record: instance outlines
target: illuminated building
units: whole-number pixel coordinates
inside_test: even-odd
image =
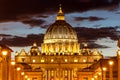
[[[31,80],[78,80],[79,78],[78,71],[82,69],[90,66],[98,61],[103,57],[101,52],[97,51],[97,49],[95,49],[92,51],[89,49],[86,43],[84,43],[84,48],[80,49],[80,43],[78,43],[78,40],[77,35],[75,31],[70,24],[68,24],[65,20],[64,14],[63,13],[61,7],[60,7],[55,23],[52,24],[47,30],[44,37],[44,40],[41,46],[41,51],[39,50],[37,45],[38,44],[34,43],[29,53],[26,53],[23,49],[20,53],[16,53],[15,59],[16,63],[23,65],[23,71],[28,75]]]
[[[11,54],[12,50],[6,46],[2,45],[0,45],[0,80],[10,80],[11,76],[11,66],[10,68],[11,64],[10,65],[11,62]]]
[[[5,54],[3,55],[1,51],[1,56],[0,60],[6,60],[5,62],[1,62],[0,72],[0,80],[100,80],[109,79],[109,74],[114,76],[110,78],[112,78],[115,80],[120,79],[120,75],[119,77],[118,75],[120,72],[120,63],[119,59],[120,61],[119,55],[120,57],[120,53],[118,50],[117,57],[103,58],[102,52],[100,52],[96,49],[91,50],[88,46],[87,43],[84,43],[84,47],[80,48],[80,43],[78,43],[78,40],[77,35],[72,26],[65,21],[65,18],[63,13],[61,7],[60,7],[56,20],[47,30],[45,34],[43,43],[41,45],[41,51],[35,42],[28,53],[23,49],[22,48],[21,52],[16,52],[15,58],[15,62],[12,62],[10,56],[12,55],[10,54],[11,50],[9,49],[8,48],[9,55],[6,55],[6,52],[2,52]],[[113,65],[109,65],[107,61],[111,60],[115,63]],[[0,50],[4,50],[2,49],[0,49]],[[10,61],[11,62],[11,66],[10,63]],[[111,73],[113,72],[114,74]],[[5,55],[5,59],[4,57]]]

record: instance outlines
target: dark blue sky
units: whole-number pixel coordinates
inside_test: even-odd
[[[92,28],[97,28],[98,30],[102,30],[99,28],[105,28],[102,32],[105,30],[106,32],[107,30],[109,35],[110,34],[112,33],[113,35],[112,37],[108,35],[104,34],[102,37],[97,35],[96,36],[94,35],[96,38],[97,39],[91,39],[86,41],[90,41],[92,40],[94,45],[97,44],[102,46],[97,46],[97,48],[101,48],[106,52],[103,54],[108,55],[115,55],[115,52],[117,48],[117,39],[115,38],[119,37],[120,17],[120,11],[119,0],[48,0],[22,0],[18,1],[14,0],[1,0],[0,3],[0,27],[1,41],[0,43],[5,44],[9,46],[12,46],[12,48],[17,50],[16,45],[17,47],[21,46],[19,43],[22,43],[22,46],[27,46],[32,45],[33,41],[32,38],[28,45],[26,42],[22,41],[23,39],[26,40],[30,39],[28,36],[29,35],[33,36],[37,36],[41,34],[41,33],[44,34],[49,25],[55,22],[56,16],[59,8],[59,4],[62,4],[63,11],[65,14],[65,20],[74,27],[81,27],[90,28],[91,33],[96,32],[96,34],[97,34],[97,31]],[[35,41],[40,42],[41,42],[40,39],[35,38]],[[112,30],[108,28],[111,27],[112,27],[114,31],[110,31]],[[87,39],[88,39],[88,36],[83,36]],[[106,54],[107,51],[111,52],[108,54],[109,53]],[[110,51],[107,49],[110,49],[114,51]],[[104,49],[103,46],[107,46]],[[15,43],[14,44],[14,45],[11,44]],[[86,33],[88,32],[83,32]],[[35,35],[30,35],[33,34]],[[85,34],[80,34],[83,35]]]

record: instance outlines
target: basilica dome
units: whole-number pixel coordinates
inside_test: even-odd
[[[44,37],[44,42],[47,43],[52,43],[61,42],[67,41],[70,42],[68,41],[73,42],[77,41],[77,37],[76,33],[72,27],[70,26],[72,25],[70,25],[64,21],[60,20],[58,22],[58,20],[54,23],[48,28]]]
[[[67,23],[64,19],[64,15],[61,9],[60,7],[60,9],[56,18],[56,19],[55,23],[51,24],[49,28],[48,28],[44,37],[44,43],[50,43],[63,42],[67,42],[65,41],[70,42],[74,42],[78,41],[76,32],[74,30],[71,25]]]
[[[47,30],[45,34],[43,43],[42,44],[42,53],[45,53],[47,55],[59,55],[63,54],[61,55],[67,55],[65,54],[70,55],[71,55],[75,53],[79,53],[79,49],[80,49],[78,41],[77,35],[75,31],[70,24],[68,24],[65,20],[64,14],[63,13],[61,7],[60,8],[58,14],[56,18],[56,21],[52,24],[50,26]]]

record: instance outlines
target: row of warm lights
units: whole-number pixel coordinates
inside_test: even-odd
[[[43,59],[41,59],[42,64],[44,62],[46,61]],[[31,61],[34,63],[37,61],[34,59]],[[78,62],[78,59],[74,59],[74,62]],[[51,59],[51,62],[54,62],[54,59]],[[83,59],[83,62],[86,62],[86,59]],[[68,60],[66,59],[63,61],[68,62]]]
[[[102,75],[101,71],[100,73],[99,71],[98,76],[97,75],[93,76],[95,77],[90,80],[96,80],[94,79],[99,78],[97,77]],[[109,61],[109,65],[111,66],[115,63],[113,61]],[[107,69],[108,68],[104,67],[101,69],[105,72]]]
[[[25,76],[25,72],[21,72],[21,75],[24,76],[25,79],[30,80],[30,79],[26,74]],[[17,67],[17,71],[20,71],[22,69],[19,67]]]
[[[102,74],[100,71],[97,76],[96,74],[94,77],[95,78],[90,79],[92,80],[97,79],[99,75],[100,77]]]
[[[113,61],[109,61],[109,65],[112,66],[114,62]],[[102,70],[105,71],[108,69],[105,67],[103,67]]]
[[[30,78],[28,78],[27,74],[26,76],[24,72],[21,72],[21,75],[24,76],[25,79],[30,80]]]
[[[95,78],[90,79],[93,80],[94,80],[98,78],[98,76],[101,76],[102,74],[100,71],[97,76],[96,74],[94,77]],[[102,70],[105,71],[108,69],[105,67],[103,67]]]
[[[25,79],[30,80],[30,78],[29,79],[27,75],[26,76],[24,72],[21,72],[21,75],[25,77]],[[15,61],[11,61],[11,65],[15,65]],[[20,71],[22,69],[19,67],[16,68],[17,71]],[[24,75],[25,75],[25,76]]]
[[[8,52],[5,50],[6,51],[2,51],[3,56],[6,56]]]

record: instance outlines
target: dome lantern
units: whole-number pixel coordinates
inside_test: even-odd
[[[59,11],[57,15],[56,20],[65,20],[64,13],[63,13],[61,5],[60,6]]]

